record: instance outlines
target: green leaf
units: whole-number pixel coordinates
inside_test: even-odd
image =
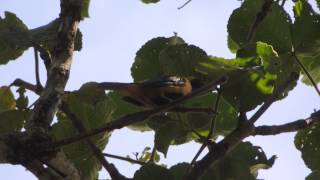
[[[16,107],[16,103],[14,97],[14,96],[9,87],[5,86],[1,86],[3,87],[0,87],[0,112],[2,112],[14,109]]]
[[[230,35],[228,35],[227,43],[228,45],[229,50],[233,53],[236,53],[239,48],[240,50],[240,48],[236,42],[231,39]]]
[[[261,41],[272,45],[277,52],[280,53],[290,52],[292,48],[291,41],[291,32],[290,30],[291,20],[288,14],[277,3],[273,3],[270,9],[267,13],[267,16],[263,20],[258,26],[255,31],[255,35],[252,41],[253,42]],[[248,43],[247,40],[248,35],[253,23],[254,23],[257,13],[261,11],[262,6],[265,1],[263,0],[247,0],[242,3],[240,8],[234,10],[228,21],[228,32],[231,39],[240,47],[242,47]],[[232,51],[235,49],[229,49]]]
[[[320,82],[320,53],[318,56],[309,58],[307,57],[303,58],[299,58],[306,68],[312,77],[315,82],[318,83]],[[303,75],[302,82],[303,82],[308,85],[313,86],[313,85],[308,77],[303,71]]]
[[[315,171],[311,171],[313,172],[307,176],[306,179],[307,180],[319,180],[320,178],[320,170],[313,170]]]
[[[256,179],[258,174],[258,170],[262,169],[266,169],[271,168],[275,160],[275,155],[268,159],[265,154],[260,147],[254,146],[248,142],[244,142],[236,146],[228,155],[213,166],[204,176],[201,180],[209,180],[213,179],[218,180],[232,179],[237,180],[241,180],[245,179],[248,180],[252,179],[252,180]]]
[[[17,90],[17,91],[19,94],[19,96],[16,101],[16,105],[18,109],[22,110],[27,108],[28,104],[29,101],[27,96],[25,96],[25,92],[26,92],[25,88],[19,87]]]
[[[172,175],[169,170],[163,167],[155,165],[156,164],[149,164],[142,166],[140,169],[135,172],[133,180],[174,180]]]
[[[192,167],[191,168],[190,164],[186,163],[179,163],[175,165],[170,168],[170,171],[173,176],[174,176],[174,180],[181,180],[186,178],[186,175],[189,168],[191,169]]]
[[[142,46],[136,54],[135,61],[132,66],[131,69],[131,74],[135,82],[136,81],[142,81],[148,79],[157,78],[164,74],[162,67],[160,66],[159,57],[160,52],[166,48],[172,45],[179,44],[184,44],[184,40],[179,37],[175,36],[169,38],[161,37],[156,38],[152,39]]]
[[[83,0],[82,3],[81,17],[84,18],[88,18],[89,16],[89,8],[90,0]]]
[[[297,149],[301,152],[302,156],[302,158],[304,161],[306,165],[311,171],[318,170],[320,169],[320,161],[319,163],[320,155],[320,141],[319,143],[320,131],[319,126],[314,126],[314,127],[306,129],[300,131],[296,134],[294,142]]]
[[[178,139],[181,137],[182,137],[186,136],[187,132],[182,128],[180,128],[180,124],[178,122],[170,121],[172,122],[168,122],[162,127],[155,132],[155,139],[154,141],[156,149],[164,154],[165,158],[166,157],[169,146],[174,142],[174,139]]]
[[[99,127],[103,124],[110,122],[112,118],[112,114],[114,110],[114,106],[113,102],[111,98],[105,95],[104,91],[98,88],[96,83],[87,83],[80,88],[80,90],[69,93],[63,96],[63,100],[68,106],[73,113],[81,120],[84,125],[88,130]],[[69,160],[74,163],[77,168],[81,172],[83,179],[96,179],[101,168],[101,164],[92,154],[92,152],[85,142],[77,142],[63,147],[63,150]],[[77,129],[72,125],[71,121],[67,115],[61,112],[58,115],[58,122],[53,125],[51,132],[56,139],[60,139],[78,134]],[[97,147],[101,150],[103,150],[108,141],[110,135],[109,131],[90,138]]]
[[[147,4],[152,3],[156,3],[160,1],[161,0],[141,0],[142,2]]]
[[[19,110],[12,110],[14,109],[0,112],[0,134],[11,133],[15,131],[17,132],[21,130],[23,127],[25,121],[30,117],[31,113],[32,112]]]
[[[115,91],[111,91],[113,92],[108,93],[108,97],[110,97],[114,103],[114,111],[113,116],[115,119],[125,115],[133,113],[144,110],[143,108],[132,104],[132,103],[127,102],[122,99],[123,97],[120,92]],[[134,124],[129,125],[128,128],[138,131],[149,131],[150,129],[144,120],[143,122],[139,122]]]
[[[295,16],[297,17],[301,16],[302,11],[303,9],[303,5],[302,1],[298,0],[300,1],[297,1],[295,2],[294,11]]]
[[[296,19],[293,25],[292,30],[294,47],[297,56],[301,62],[312,76],[316,83],[320,83],[320,65],[319,61],[320,57],[320,35],[319,31],[320,27],[320,15],[315,12],[309,4],[305,1],[298,1],[295,5],[295,9],[299,7],[300,11],[298,14],[295,10],[295,15]],[[303,82],[308,85],[312,85],[308,77],[304,74],[303,78]]]
[[[254,109],[258,105],[262,103],[272,92],[274,83],[276,79],[276,75],[263,71],[263,67],[257,68],[251,65],[256,63],[251,61],[256,61],[256,59],[261,57],[253,57],[249,59],[244,58],[240,58],[232,60],[227,60],[220,58],[211,57],[209,63],[201,64],[200,70],[207,75],[208,78],[213,80],[222,75],[219,74],[224,74],[228,76],[228,81],[222,86],[221,91],[224,97],[235,109],[244,111],[248,111]],[[250,66],[247,68],[242,68],[240,65]]]
[[[296,53],[299,57],[314,57],[320,55],[320,35],[319,31],[320,27],[320,15],[316,13],[308,2],[304,1],[298,1],[295,6],[295,8],[302,8],[302,9],[299,14],[295,13],[295,21],[292,27],[293,46]]]
[[[30,42],[27,26],[14,14],[6,11],[5,13],[5,17],[4,19],[0,17],[0,64],[5,64],[9,62],[11,60],[13,60],[17,58],[22,55],[25,50],[29,47],[31,43]]]
[[[168,47],[161,52],[159,57],[160,65],[164,73],[164,74],[169,75],[192,76],[197,77],[196,66],[201,63],[203,62],[207,62],[208,57],[206,53],[201,49],[200,48],[193,45],[181,44],[176,44],[178,45],[173,45]]]

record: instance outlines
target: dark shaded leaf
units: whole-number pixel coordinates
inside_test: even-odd
[[[201,180],[213,180],[211,179],[220,180],[230,179],[237,180],[244,180],[242,179],[251,180],[249,179],[255,180],[258,174],[258,170],[262,169],[266,169],[271,168],[275,160],[275,155],[268,159],[265,154],[260,147],[254,146],[248,142],[243,142],[238,145],[224,158],[213,166],[204,176]]]
[[[136,81],[140,81],[150,79],[157,78],[163,75],[164,74],[164,70],[163,69],[160,65],[159,58],[160,53],[166,48],[172,45],[179,44],[184,44],[184,41],[180,38],[176,36],[174,36],[169,38],[161,37],[155,38],[150,40],[140,48],[138,52],[137,51],[135,61],[133,64],[131,68],[131,74],[135,82]]]
[[[319,143],[320,131],[319,126],[316,126],[311,128],[305,129],[300,131],[296,134],[294,142],[297,149],[301,152],[302,158],[307,167],[312,171],[320,169],[320,160],[319,162],[320,156],[320,141]]]
[[[147,4],[152,3],[156,3],[160,1],[161,0],[141,0],[142,2]]]
[[[142,166],[139,170],[135,172],[134,177],[133,179],[136,180],[173,180],[173,177],[169,170],[163,167],[155,165],[156,164],[148,164],[143,166]]]
[[[104,91],[98,88],[96,83],[87,83],[80,88],[80,90],[69,93],[64,96],[63,99],[73,113],[81,120],[87,130],[99,127],[104,124],[112,120],[112,114],[114,110],[114,105],[112,99],[105,95]],[[92,152],[85,142],[74,143],[70,145],[64,146],[63,149],[68,159],[75,164],[75,165],[80,171],[84,179],[96,179],[101,168],[101,165],[97,159],[93,156]],[[69,118],[64,113],[60,112],[58,115],[58,122],[53,125],[51,132],[56,139],[60,139],[78,134],[78,130],[74,127]],[[109,131],[104,133],[100,134],[93,137],[91,139],[96,145],[99,149],[103,150],[108,141],[110,135]]]
[[[15,110],[6,110],[8,111],[4,111],[0,112],[0,134],[11,133],[15,131],[16,132],[20,131],[23,127],[26,120],[30,117],[31,113],[29,111]]]
[[[261,41],[272,45],[277,52],[280,53],[290,52],[292,47],[291,42],[291,32],[290,30],[291,20],[289,16],[277,3],[272,3],[270,11],[267,12],[267,16],[263,20],[258,26],[254,37],[252,41],[254,43],[258,41]],[[248,43],[247,38],[252,25],[255,20],[257,13],[261,11],[262,4],[266,1],[262,0],[247,0],[242,3],[240,8],[234,10],[228,21],[228,29],[229,37],[240,47],[242,47]],[[236,49],[232,48],[231,51]],[[231,47],[236,47],[234,45]]]
[[[27,26],[13,13],[5,11],[5,17],[4,19],[0,17],[0,64],[6,64],[8,61],[13,60],[17,58],[22,55],[25,50],[31,45]]]

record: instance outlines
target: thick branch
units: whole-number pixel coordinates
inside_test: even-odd
[[[61,146],[69,144],[98,134],[107,131],[111,131],[116,129],[120,129],[131,124],[143,121],[148,118],[152,116],[166,112],[170,109],[174,108],[175,107],[183,102],[211,89],[213,89],[217,86],[227,81],[227,77],[222,77],[217,80],[206,85],[194,91],[190,94],[188,95],[171,102],[163,106],[153,109],[139,112],[126,115],[108,123],[107,123],[99,128],[94,129],[87,133],[80,134],[76,136],[64,139],[59,141],[55,143],[55,146]]]
[[[78,27],[80,19],[81,12],[82,0],[61,0],[61,11],[59,19],[60,25],[57,34],[57,44],[52,55],[52,59],[53,61],[50,67],[48,75],[48,79],[45,87],[36,103],[35,102],[34,110],[31,116],[30,122],[31,126],[26,129],[41,129],[45,130],[48,129],[53,119],[55,113],[56,113],[61,96],[62,95],[69,76],[70,67],[72,62],[72,58],[74,47],[74,41]]]

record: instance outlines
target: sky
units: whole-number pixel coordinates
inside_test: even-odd
[[[227,48],[227,32],[226,28],[229,16],[235,8],[240,7],[240,2],[236,0],[200,0],[194,0],[180,11],[176,9],[187,0],[163,0],[159,3],[154,5],[146,5],[137,0],[95,0],[91,2],[89,11],[90,17],[81,22],[80,27],[83,34],[83,49],[79,52],[75,52],[69,80],[66,89],[71,90],[76,90],[84,83],[91,81],[103,82],[108,81],[131,82],[130,69],[134,59],[136,51],[146,42],[154,37],[165,36],[172,36],[176,31],[187,43],[197,45],[211,55],[228,58],[234,57]],[[300,152],[296,150],[293,143],[294,132],[280,135],[264,137],[252,137],[248,138],[254,145],[261,146],[269,158],[276,154],[278,158],[271,169],[259,172],[259,178],[268,180],[279,179],[301,180],[311,172],[305,166],[301,158]],[[257,123],[271,125],[284,123],[307,117],[312,113],[314,109],[319,109],[319,98],[313,88],[300,84],[289,95],[285,100],[273,104]],[[17,0],[1,1],[0,16],[4,18],[4,11],[14,12],[30,29],[46,24],[56,18],[59,13],[59,1],[45,0],[40,1],[36,0],[21,1]],[[135,152],[141,152],[146,146],[153,147],[153,133],[149,132],[141,133],[126,129],[122,129],[114,132],[104,152],[125,156],[131,155]],[[35,83],[33,51],[28,49],[18,60],[10,62],[4,66],[0,66],[0,86],[8,85],[17,78],[21,78],[29,82]],[[200,146],[194,143],[189,143],[181,146],[174,146],[169,149],[167,159],[162,159],[162,163],[173,165],[179,162],[190,161]],[[0,179],[18,179],[31,180],[37,179],[22,166],[0,165]],[[108,158],[125,176],[131,177],[139,166]],[[41,65],[41,82],[45,83],[45,68]],[[110,176],[103,170],[98,178],[105,179]],[[35,98],[34,93],[29,93],[30,97]],[[287,3],[289,10],[291,4]]]

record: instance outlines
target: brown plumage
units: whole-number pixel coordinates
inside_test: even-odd
[[[99,83],[100,87],[106,90],[113,90],[118,91],[124,95],[123,99],[128,102],[132,103],[139,106],[151,107],[155,107],[163,105],[180,97],[187,95],[192,92],[192,90],[200,85],[198,82],[193,84],[191,80],[185,77],[171,76],[163,76],[163,77],[156,79],[133,83],[127,83],[109,82]]]

